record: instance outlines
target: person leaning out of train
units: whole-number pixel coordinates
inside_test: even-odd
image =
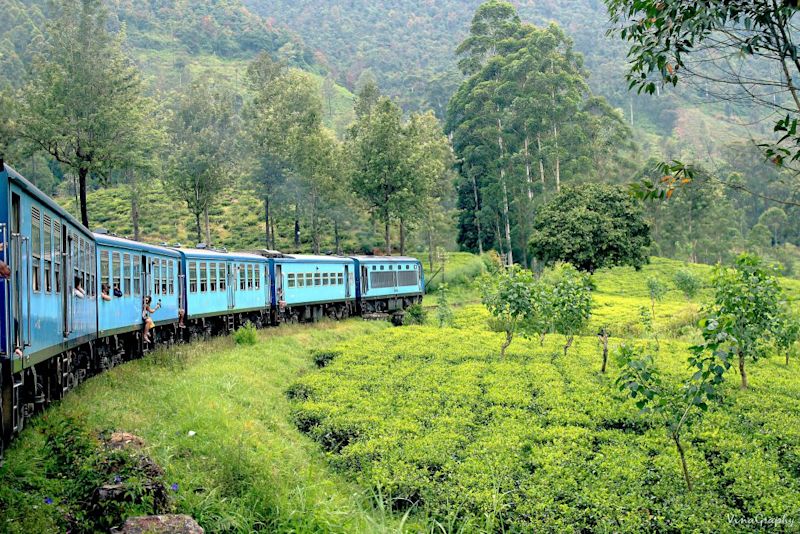
[[[113,291],[113,296],[119,298],[123,296],[123,295],[122,291],[120,289],[118,284],[115,284]]]
[[[78,298],[84,299],[86,294],[82,286],[82,282],[81,278],[75,278],[75,284],[73,290],[73,295]]]
[[[108,284],[104,283],[101,287],[101,299],[104,301],[110,301],[112,300],[110,295],[109,294],[109,288]]]
[[[151,296],[146,296],[144,300],[142,315],[144,323],[144,330],[143,339],[145,343],[150,343],[150,331],[155,325],[151,317],[151,315],[161,307],[160,299],[155,308],[150,307],[152,300]]]

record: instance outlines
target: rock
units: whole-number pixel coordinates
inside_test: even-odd
[[[127,519],[121,529],[115,531],[121,534],[204,534],[204,530],[194,519],[187,515],[159,515],[155,516],[136,517]]]
[[[123,448],[132,447],[137,449],[141,449],[146,445],[143,439],[133,434],[126,432],[114,432],[106,442],[109,447],[114,448]]]

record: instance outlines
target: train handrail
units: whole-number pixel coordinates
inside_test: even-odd
[[[28,267],[25,271],[26,277],[26,284],[27,288],[26,293],[27,308],[26,313],[26,320],[27,340],[23,342],[23,347],[30,347],[32,344],[31,317],[31,295],[32,291],[31,282],[31,278],[32,262],[30,240],[29,236],[22,236],[21,242],[25,244],[26,256],[28,259]]]

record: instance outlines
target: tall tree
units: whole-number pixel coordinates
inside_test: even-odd
[[[200,217],[208,214],[209,208],[219,200],[219,195],[235,176],[237,153],[238,117],[236,113],[236,96],[232,93],[203,81],[198,81],[190,86],[186,92],[177,96],[170,130],[172,153],[165,176],[165,187],[184,202],[195,219],[195,229],[198,242],[203,240],[203,228]],[[210,233],[206,223],[206,242],[210,244]]]
[[[142,126],[143,120],[150,111],[148,101],[144,98],[139,72],[122,50],[124,34],[111,34],[108,29],[108,14],[100,0],[81,0],[78,6],[67,0],[57,0],[52,8],[52,17],[47,26],[46,37],[39,56],[34,60],[32,81],[24,88],[19,120],[19,135],[76,173],[78,178],[81,219],[84,225],[89,225],[86,195],[88,182],[91,176],[106,177],[111,170],[120,169],[129,161],[129,150],[141,143],[145,131]]]

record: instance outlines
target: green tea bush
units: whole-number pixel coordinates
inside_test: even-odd
[[[341,354],[339,351],[333,350],[317,350],[312,353],[312,357],[315,364],[319,369],[326,366],[337,357]]]
[[[694,299],[702,287],[702,280],[691,271],[687,269],[681,269],[676,271],[673,280],[675,286],[686,298],[688,301]]]
[[[421,325],[426,323],[428,313],[421,304],[414,304],[406,309],[403,320],[403,325]]]
[[[256,327],[252,323],[248,322],[234,332],[234,340],[237,345],[255,345],[258,340],[258,335]]]

